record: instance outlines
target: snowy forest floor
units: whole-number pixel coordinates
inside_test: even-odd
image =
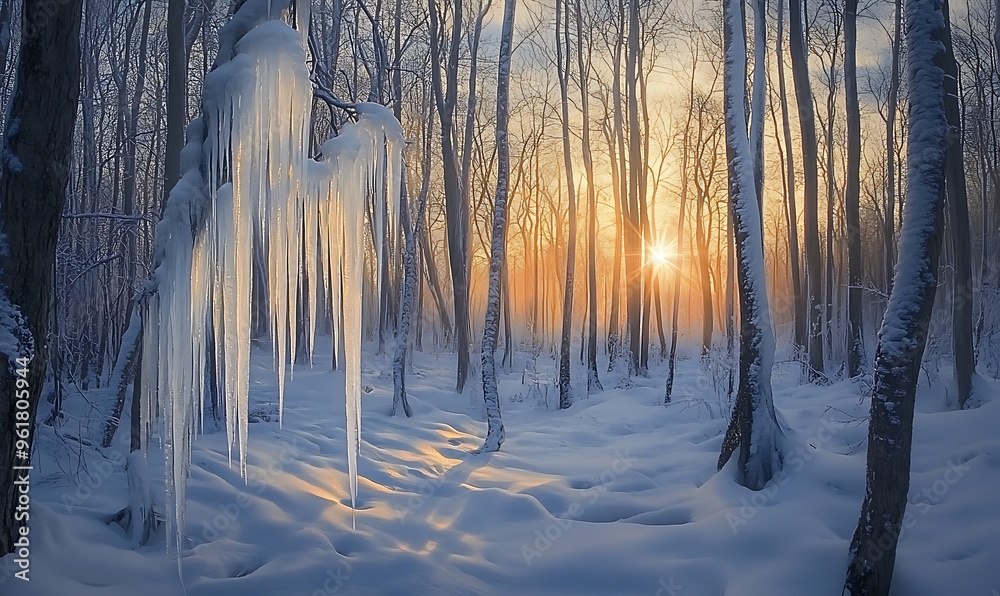
[[[557,412],[556,363],[547,352],[537,358],[537,374],[522,375],[527,359],[520,353],[500,386],[507,440],[498,454],[473,456],[485,432],[481,390],[454,394],[454,355],[418,353],[408,384],[414,418],[390,417],[392,381],[389,359],[366,352],[359,496],[354,530],[347,482],[342,373],[328,371],[329,345],[318,349],[315,368],[299,366],[287,386],[282,429],[276,420],[276,384],[268,349],[256,351],[251,376],[251,412],[259,414],[250,426],[247,484],[229,464],[224,431],[212,430],[196,439],[189,485],[182,586],[162,540],[136,550],[120,528],[101,520],[127,503],[127,485],[122,464],[128,436],[102,452],[58,437],[53,429],[41,426],[32,487],[31,582],[9,578],[12,555],[3,560],[2,594],[140,595],[519,594],[632,594],[702,596],[820,596],[841,594],[849,544],[863,495],[869,388],[847,381],[825,386],[800,385],[798,366],[787,362],[775,367],[774,400],[786,439],[784,473],[759,494],[736,485],[731,468],[715,472],[729,405],[715,391],[725,380],[689,352],[679,360],[673,405],[662,407],[664,365],[627,389],[614,388],[621,375],[602,374],[606,390],[586,397],[581,383],[571,409]],[[916,412],[909,505],[897,557],[893,593],[900,596],[944,595],[993,596],[1000,594],[1000,397],[1000,384],[978,379],[978,409],[957,412],[947,402],[947,370],[942,381],[921,383]],[[150,464],[162,490],[162,456],[153,452]],[[58,433],[77,433],[73,417]]]

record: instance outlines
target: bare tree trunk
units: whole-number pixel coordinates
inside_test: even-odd
[[[785,80],[783,45],[784,0],[778,0],[776,49],[778,81],[784,143],[786,153],[785,190],[790,265],[794,312],[794,325],[793,346],[796,358],[807,345],[807,325],[808,317],[801,278],[801,273],[796,196],[796,184],[793,148]]]
[[[825,233],[825,266],[823,270],[825,276],[823,306],[823,338],[825,342],[825,352],[833,359],[839,358],[839,354],[834,352],[833,347],[834,307],[834,277],[835,270],[834,241],[834,208],[837,198],[835,159],[836,141],[834,137],[836,113],[836,70],[837,42],[835,38],[832,53],[831,65],[828,76],[827,120],[825,124],[826,166],[826,213],[827,217]],[[839,26],[834,35],[839,35]]]
[[[612,265],[611,291],[608,319],[607,344],[606,348],[609,358],[609,371],[614,369],[618,359],[621,348],[620,301],[621,295],[620,285],[621,277],[623,231],[623,217],[620,178],[623,174],[619,171],[615,140],[617,132],[605,126],[605,133],[608,146],[613,192],[613,206],[615,217],[615,236],[614,261]],[[614,110],[617,115],[620,110],[617,106]],[[614,69],[617,78],[618,69],[616,65]]]
[[[647,54],[644,40],[638,54],[637,67],[638,99],[642,117],[640,162],[641,168],[638,183],[637,201],[642,228],[643,256],[643,300],[641,342],[640,350],[641,372],[644,377],[649,375],[649,353],[651,341],[651,326],[654,316],[663,317],[657,312],[659,295],[656,267],[648,263],[648,250],[657,243],[653,236],[652,221],[655,200],[650,203],[651,196],[655,199],[656,187],[655,182],[650,195],[649,183],[651,156],[650,147],[651,143],[649,105],[647,88],[649,72],[643,62]],[[666,347],[661,327],[659,333],[661,340],[661,356]]]
[[[702,338],[701,355],[704,356],[710,353],[714,328],[714,318],[712,296],[709,244],[705,227],[709,224],[704,215],[705,204],[708,199],[703,189],[698,188],[698,201],[696,211],[696,242],[698,250],[698,263],[701,283],[702,321]]]
[[[469,201],[467,189],[462,188],[460,166],[454,144],[454,118],[458,89],[458,77],[462,19],[462,0],[455,1],[449,54],[446,69],[446,82],[442,81],[439,65],[443,62],[439,35],[440,23],[436,0],[428,0],[430,17],[431,51],[433,63],[432,72],[432,81],[438,109],[441,131],[449,259],[451,270],[455,317],[455,340],[458,357],[456,391],[463,392],[470,371],[469,268]]]
[[[132,311],[128,326],[122,338],[121,348],[109,381],[107,389],[108,393],[115,396],[115,405],[106,422],[101,445],[104,449],[110,447],[118,429],[126,398],[126,393],[130,378],[135,376],[141,351],[142,303],[139,299],[132,306]]]
[[[764,99],[767,94],[767,53],[766,49],[767,37],[766,21],[767,11],[767,0],[754,0],[753,4],[754,12],[754,61],[753,86],[751,106],[750,143],[754,170],[755,192],[759,203],[760,219],[763,225],[764,204],[763,199],[764,168],[763,149],[764,127]]]
[[[501,274],[506,257],[506,225],[509,172],[508,110],[510,69],[516,0],[505,0],[504,15],[501,37],[497,94],[497,117],[496,138],[498,157],[498,174],[493,216],[492,249],[490,264],[488,298],[482,350],[482,374],[487,414],[488,432],[484,445],[477,451],[482,452],[498,451],[505,437],[501,416],[497,382],[495,354],[499,329],[500,305],[500,292],[510,292],[508,287],[501,288]]]
[[[718,464],[720,469],[728,462],[734,451],[739,450],[737,480],[751,490],[761,490],[781,468],[781,460],[777,445],[778,430],[771,398],[771,374],[774,346],[766,287],[762,229],[759,218],[760,212],[755,195],[752,154],[747,133],[745,116],[746,54],[743,36],[743,16],[739,0],[724,0],[725,77],[725,117],[731,212],[733,217],[741,316],[739,387],[731,423],[725,437]]]
[[[957,386],[959,408],[964,407],[972,391],[972,380],[975,370],[975,360],[973,344],[973,302],[974,290],[972,272],[971,234],[964,160],[963,124],[959,102],[958,67],[951,41],[948,0],[944,0],[943,14],[945,18],[947,43],[944,73],[945,99],[945,108],[949,129],[947,149],[946,191],[951,238],[951,245],[954,255],[953,264],[955,272],[952,299],[952,334],[954,353],[954,367]]]
[[[431,138],[433,134],[433,100],[427,99],[427,123],[424,136],[423,174],[415,221],[411,224],[408,203],[404,192],[400,215],[405,234],[402,294],[400,298],[399,313],[394,360],[394,394],[391,414],[393,417],[400,406],[407,417],[413,416],[406,396],[405,377],[410,346],[409,338],[415,295],[420,280],[416,262],[416,245],[423,233],[426,203],[429,190],[431,161]],[[396,0],[394,11],[394,34],[393,38],[394,66],[392,72],[392,91],[394,116],[399,121],[402,116],[402,84],[400,63],[402,58],[401,27],[402,0]]]
[[[847,134],[847,155],[845,197],[845,212],[847,228],[849,285],[847,295],[848,324],[847,328],[848,374],[852,378],[861,374],[865,359],[864,354],[862,316],[862,267],[860,209],[860,183],[861,125],[857,83],[857,16],[858,0],[845,0],[845,51],[844,64]]]
[[[638,115],[638,101],[636,85],[640,35],[639,0],[628,0],[628,49],[626,55],[626,86],[628,125],[628,190],[623,195],[623,201],[627,202],[625,231],[626,245],[625,255],[626,263],[628,325],[632,372],[641,373],[640,361],[642,312],[642,243],[639,213],[640,176],[646,175],[641,159],[640,129]],[[624,149],[620,148],[622,161],[624,159]],[[624,139],[624,131],[619,135]]]
[[[725,306],[727,351],[729,363],[727,397],[732,398],[734,390],[734,377],[735,371],[739,370],[739,359],[741,355],[736,352],[735,347],[736,336],[735,287],[735,236],[732,209],[729,208],[727,234],[727,269]]]
[[[428,144],[425,148],[423,181],[419,196],[415,224],[411,224],[408,214],[409,210],[405,200],[401,206],[401,222],[408,230],[406,236],[404,254],[404,279],[400,304],[400,321],[397,329],[394,362],[394,391],[393,404],[390,415],[394,416],[400,407],[407,417],[412,417],[412,411],[407,400],[405,378],[409,350],[409,334],[412,323],[412,316],[416,287],[419,281],[416,263],[416,240],[422,231],[430,177],[430,148]],[[432,119],[429,115],[427,136],[429,139],[432,129]]]
[[[464,126],[464,135],[462,159],[462,186],[468,194],[470,186],[470,171],[472,159],[472,151],[475,128],[477,97],[477,79],[478,55],[483,21],[492,4],[492,0],[487,0],[485,5],[480,1],[480,8],[473,25],[469,60],[470,62],[468,84],[466,114]]]
[[[80,35],[82,0],[71,0],[53,4],[44,0],[24,0],[21,43],[14,93],[8,105],[3,149],[4,159],[0,161],[0,233],[6,235],[7,249],[0,259],[0,296],[5,296],[24,319],[19,328],[8,330],[19,334],[22,352],[4,355],[7,362],[0,369],[0,435],[7,438],[0,447],[0,556],[13,552],[17,540],[29,530],[25,514],[15,517],[18,500],[18,478],[27,478],[30,472],[14,467],[31,466],[32,430],[45,377],[49,310],[52,298],[52,277],[59,222],[65,200],[72,156],[72,139],[77,114],[80,85]],[[17,429],[27,429],[27,437]]]
[[[945,111],[947,48],[951,46],[946,17],[947,5],[941,0],[906,0],[907,27],[909,110],[909,135],[907,147],[908,181],[898,265],[876,352],[868,443],[866,487],[860,518],[851,543],[844,593],[854,595],[888,595],[890,588],[909,487],[914,397],[937,285],[939,249],[941,245],[948,135],[948,124]]]
[[[501,287],[505,289],[502,291],[504,331],[504,353],[501,362],[501,368],[507,372],[511,371],[513,359],[513,336],[511,314],[511,291],[507,291],[506,288],[513,290],[509,284],[509,263],[505,258],[502,272]]]
[[[590,133],[589,91],[588,86],[590,67],[590,52],[589,45],[586,62],[584,57],[582,0],[576,0],[575,7],[577,42],[577,57],[581,95],[582,137],[582,153],[587,182],[588,267],[587,322],[588,332],[585,337],[586,349],[587,387],[588,391],[603,390],[597,367],[598,304],[597,298],[596,252],[597,234],[596,229],[597,207]]]
[[[902,0],[895,0],[894,15],[894,28],[889,93],[887,105],[886,136],[886,161],[887,181],[886,192],[887,198],[884,228],[884,242],[886,289],[887,295],[892,293],[893,274],[896,258],[895,224],[896,182],[895,168],[896,164],[895,121],[898,108],[898,95],[900,83],[900,62],[902,35]]]
[[[684,250],[683,238],[686,202],[688,193],[690,153],[691,142],[690,138],[694,107],[696,69],[699,55],[698,46],[695,46],[688,92],[688,109],[682,141],[681,172],[681,183],[676,241],[677,245],[676,251],[678,255],[682,255]],[[678,325],[682,271],[678,267],[674,272],[674,282],[672,296],[671,331],[671,337],[668,360],[668,370],[664,398],[664,406],[671,402],[673,385],[675,376],[676,351],[678,336]]]
[[[180,178],[180,152],[184,142],[184,122],[186,118],[186,82],[187,60],[184,44],[183,25],[183,14],[186,0],[168,0],[167,17],[167,40],[168,38],[166,145],[164,163],[164,197],[160,207],[161,212],[169,192]]]
[[[987,314],[991,307],[986,297],[992,295],[994,279],[993,270],[995,266],[991,257],[991,236],[997,214],[990,211],[989,199],[990,191],[996,196],[1000,196],[994,173],[993,159],[989,154],[989,139],[994,125],[984,117],[977,120],[977,131],[979,150],[981,220],[980,231],[980,292],[981,300],[975,328],[975,342],[976,350],[974,356],[978,359],[982,352],[983,333],[986,325]],[[985,84],[977,81],[977,100],[984,108],[985,114],[987,104]],[[997,12],[994,26],[1000,26],[1000,12]],[[988,67],[984,65],[976,70],[984,70]]]
[[[559,385],[559,409],[565,409],[571,406],[573,400],[571,384],[571,362],[570,358],[572,331],[572,321],[577,218],[576,207],[576,198],[569,130],[569,109],[568,86],[570,75],[569,60],[570,42],[568,4],[563,18],[563,2],[556,2],[556,32],[557,68],[559,77],[561,101],[563,155],[567,181],[569,230],[566,247],[566,270],[560,350]],[[560,37],[561,32],[563,36],[565,45],[565,54]]]
[[[146,81],[147,63],[147,50],[150,31],[151,8],[152,0],[146,0],[143,9],[144,13],[140,37],[139,54],[137,60],[136,82],[129,108],[128,119],[126,125],[126,146],[124,158],[123,197],[122,214],[133,215],[136,209],[136,178],[137,174],[136,159],[138,136],[139,114]],[[125,254],[122,256],[125,262],[124,271],[124,283],[127,289],[128,307],[132,307],[135,301],[131,300],[132,286],[136,280],[136,261],[138,257],[136,253],[136,239],[139,220],[135,220],[129,224],[137,229],[126,235]],[[124,333],[130,318],[129,313],[126,312],[119,332]]]
[[[801,134],[805,200],[804,206],[809,320],[809,350],[810,380],[818,380],[823,377],[824,369],[822,326],[822,269],[818,225],[818,160],[814,112],[802,20],[802,0],[790,0],[790,49],[793,79],[798,109]]]
[[[429,233],[425,222],[423,234],[418,238],[426,276],[437,311],[443,327],[443,333],[445,342],[450,345],[453,337],[453,330],[451,321],[445,301],[435,260],[431,249]]]

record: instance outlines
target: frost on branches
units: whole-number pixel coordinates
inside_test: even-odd
[[[267,20],[245,32],[233,45],[233,59],[225,60],[206,77],[202,117],[191,124],[182,159],[183,177],[172,191],[163,218],[157,228],[157,267],[153,281],[156,292],[147,302],[143,330],[143,432],[150,437],[157,412],[166,462],[167,518],[172,548],[179,552],[192,439],[203,426],[205,366],[213,343],[218,364],[215,382],[223,398],[231,463],[236,449],[241,473],[246,474],[253,255],[258,246],[265,256],[264,281],[278,386],[279,422],[283,405],[286,368],[296,351],[295,321],[304,314],[309,322],[307,351],[312,354],[318,309],[329,308],[338,332],[346,338],[346,406],[352,507],[357,493],[357,457],[360,445],[360,353],[366,204],[374,200],[374,251],[383,251],[382,234],[394,234],[401,185],[403,132],[389,110],[377,104],[356,105],[357,122],[345,125],[337,137],[326,142],[316,160],[307,156],[312,92],[301,35],[280,20]],[[299,294],[307,296],[306,313],[297,312]],[[317,296],[328,297],[329,304],[317,305]]]

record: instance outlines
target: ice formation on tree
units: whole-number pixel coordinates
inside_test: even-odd
[[[205,79],[202,117],[191,124],[182,158],[183,177],[172,191],[157,232],[155,288],[146,305],[143,332],[143,430],[149,437],[157,412],[165,458],[168,532],[179,555],[184,521],[185,489],[193,437],[203,426],[206,366],[213,343],[217,365],[215,383],[224,400],[230,463],[235,446],[241,472],[246,475],[252,284],[265,283],[269,326],[278,378],[279,424],[282,416],[286,368],[296,352],[296,323],[302,315],[308,320],[308,352],[312,355],[319,296],[327,298],[337,334],[344,334],[349,478],[352,509],[357,495],[357,458],[360,446],[360,357],[366,211],[373,204],[372,237],[376,254],[380,257],[385,233],[393,234],[401,188],[403,132],[389,110],[377,104],[356,104],[357,123],[347,123],[336,137],[326,142],[315,160],[308,156],[312,91],[301,35],[280,20],[266,20],[245,33],[234,46],[234,57],[218,65]],[[265,271],[254,277],[254,247],[263,251]],[[300,295],[307,297],[305,314],[298,312]]]

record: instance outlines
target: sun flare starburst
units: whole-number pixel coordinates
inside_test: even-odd
[[[666,243],[651,245],[647,247],[647,262],[650,266],[657,267],[665,267],[671,264],[674,259],[674,252],[671,246]]]

